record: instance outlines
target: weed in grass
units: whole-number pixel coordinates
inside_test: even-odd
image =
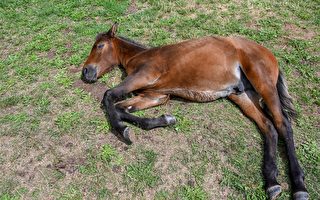
[[[190,133],[191,129],[191,127],[193,123],[190,119],[190,118],[186,116],[185,110],[182,109],[181,106],[177,106],[172,113],[176,118],[177,122],[174,126],[174,130],[178,132],[186,133],[186,134]]]
[[[16,186],[16,181],[10,180],[11,179],[7,179],[5,180],[1,180],[0,183],[0,199],[7,200],[14,200],[19,199],[18,197],[14,192],[17,185]]]
[[[223,173],[223,177],[224,177],[221,183],[221,184],[235,189],[240,193],[242,197],[243,195],[245,199],[264,199],[265,197],[265,193],[264,186],[262,182],[260,184],[256,185],[250,185],[248,184],[249,182],[244,183],[243,179],[247,179],[246,178],[243,174],[239,172],[235,172],[225,167],[222,168]],[[239,197],[239,194],[236,195]]]
[[[65,178],[65,174],[62,172],[58,170],[53,170],[51,174],[49,175],[51,175],[49,183],[53,185],[55,183],[60,180],[63,180]]]
[[[106,119],[94,118],[89,121],[89,124],[95,127],[96,128],[96,132],[99,133],[106,133],[110,130],[110,126],[108,121]]]
[[[6,194],[0,194],[0,200],[16,200],[20,199],[20,198],[14,195]]]
[[[83,199],[83,196],[79,187],[74,185],[70,185],[66,188],[68,189],[62,194],[61,195],[58,199],[61,200],[74,200]]]
[[[76,103],[76,98],[77,97],[68,95],[66,96],[62,99],[62,105],[67,106],[65,107],[70,107]]]
[[[297,150],[297,153],[301,162],[306,164],[310,170],[314,171],[312,172],[320,173],[319,162],[320,164],[320,149],[318,144],[314,141],[306,141],[305,143],[301,144]],[[314,177],[318,179],[319,182],[320,178],[320,177]]]
[[[44,82],[39,85],[39,89],[43,92],[47,91],[53,88],[53,87],[52,83],[48,82]]]
[[[57,127],[63,131],[70,132],[72,129],[73,128],[78,125],[83,114],[82,112],[65,112],[61,114],[60,114],[55,121]]]
[[[41,190],[37,188],[38,189],[34,189],[31,193],[31,197],[34,199],[39,199],[39,195],[41,191]]]
[[[143,152],[144,156],[144,159],[132,164],[130,164],[126,167],[126,171],[125,178],[128,185],[131,188],[137,193],[141,193],[148,188],[151,188],[155,186],[158,182],[160,178],[158,174],[156,172],[154,168],[154,166],[156,159],[156,154],[152,151],[148,150],[150,151],[145,151]]]
[[[6,130],[1,130],[0,134],[1,133],[3,133],[0,135],[14,134],[18,134],[18,130],[22,129],[24,124],[30,119],[28,114],[26,113],[20,113],[16,114],[9,114],[1,118],[0,119],[0,124],[9,124],[10,126],[9,130],[11,131],[6,132],[1,132],[4,131]]]
[[[89,162],[84,165],[79,166],[78,169],[81,174],[90,175],[96,174],[98,171],[96,164],[96,162]]]
[[[97,198],[102,200],[109,199],[112,195],[111,191],[107,190],[109,189],[104,188],[102,190],[101,188],[98,192],[97,190]]]
[[[196,184],[198,185],[202,185],[203,181],[204,181],[204,177],[206,173],[207,169],[207,163],[205,162],[203,162],[199,165],[197,165],[191,168],[191,172],[193,176],[195,179]]]
[[[6,80],[4,82],[4,84],[0,85],[0,92],[3,93],[4,93],[13,88],[14,88],[14,87],[17,83],[18,82],[17,79],[9,79],[5,78],[2,80]]]
[[[97,165],[98,159],[98,157],[94,151],[93,153],[93,149],[89,148],[87,154],[87,160],[85,164],[83,165],[78,166],[78,169],[81,174],[90,175],[96,174],[98,171]]]
[[[103,83],[107,83],[110,77],[110,74],[109,73],[105,75],[98,80]]]
[[[70,87],[71,86],[73,81],[71,79],[69,75],[66,75],[68,74],[64,71],[60,71],[55,77],[55,79],[57,82],[59,84],[66,88]]]
[[[173,194],[175,198],[173,199],[191,200],[204,200],[208,199],[208,195],[207,194],[202,187],[198,186],[193,187],[188,185],[186,186],[182,186],[177,188],[174,192]]]
[[[88,93],[81,89],[77,88],[75,89],[74,90],[75,94],[85,103],[91,103],[92,101],[92,99]]]
[[[102,161],[106,163],[106,164],[110,164],[112,162],[118,165],[119,165],[123,163],[123,159],[111,145],[107,144],[106,144],[102,146],[102,149],[100,157],[101,157]]]
[[[70,58],[70,64],[77,66],[79,66],[83,61],[83,56],[79,55],[72,55]]]
[[[165,200],[170,199],[169,196],[170,198],[170,193],[164,190],[159,190],[161,191],[157,191],[154,197],[155,200]]]
[[[224,177],[221,183],[223,185],[234,188],[239,191],[245,192],[245,187],[242,182],[241,180],[241,176],[238,174],[225,167],[223,168],[222,169],[223,173],[223,177]]]
[[[50,101],[47,97],[43,96],[39,97],[39,98],[35,100],[35,104],[37,107],[37,111],[42,114],[45,114],[49,112]]]
[[[23,66],[16,69],[16,76],[20,78],[20,80],[31,82],[32,82],[36,81],[37,77],[43,72],[39,67],[33,66]]]
[[[118,85],[121,81],[122,73],[123,73],[120,68],[116,68],[114,69],[110,72],[105,75],[100,79],[99,78],[99,82],[105,83],[108,88],[113,88]]]
[[[0,108],[5,108],[15,106],[18,104],[21,99],[21,97],[19,96],[9,96],[11,97],[7,97],[0,100]]]
[[[135,115],[139,117],[145,117],[146,113],[144,110],[141,110],[134,112],[134,116]]]

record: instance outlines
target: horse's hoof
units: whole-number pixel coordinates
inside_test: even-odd
[[[270,200],[274,200],[280,195],[281,191],[281,186],[279,185],[274,185],[276,186],[269,187],[267,190],[268,199]]]
[[[300,191],[293,194],[293,199],[296,200],[308,200],[309,199],[309,195],[308,192],[302,191]]]
[[[127,145],[131,145],[132,143],[132,142],[129,137],[130,129],[127,127],[126,127],[123,132],[122,134],[124,141]]]
[[[166,121],[167,125],[174,125],[176,122],[176,120],[174,116],[165,114],[166,115],[161,116],[164,117],[165,121]]]

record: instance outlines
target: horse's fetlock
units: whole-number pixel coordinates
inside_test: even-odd
[[[162,115],[162,116],[164,119],[166,124],[168,125],[172,125],[176,123],[176,118],[174,116],[170,115]]]
[[[295,172],[293,172],[293,176],[300,180],[304,181],[305,177],[303,171],[302,170],[298,170]]]
[[[269,165],[265,165],[263,171],[264,176],[266,177],[270,177],[274,178],[278,176],[278,170],[275,164],[267,164]]]

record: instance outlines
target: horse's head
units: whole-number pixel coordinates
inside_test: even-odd
[[[119,64],[118,58],[116,53],[115,50],[113,40],[114,39],[117,28],[117,24],[115,23],[110,29],[108,32],[100,33],[97,37],[95,42],[90,53],[90,54],[84,64],[82,71],[82,77],[81,77],[83,81],[88,83],[92,83],[96,82],[98,78],[99,78],[109,71],[115,66]]]

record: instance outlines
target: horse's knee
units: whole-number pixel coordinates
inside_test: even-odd
[[[121,94],[115,90],[114,89],[111,89],[107,90],[104,94],[102,102],[105,106],[106,105],[109,103],[114,103],[119,100],[119,99],[121,96]]]
[[[113,98],[113,91],[111,89],[107,90],[104,94],[103,101],[112,100]]]

